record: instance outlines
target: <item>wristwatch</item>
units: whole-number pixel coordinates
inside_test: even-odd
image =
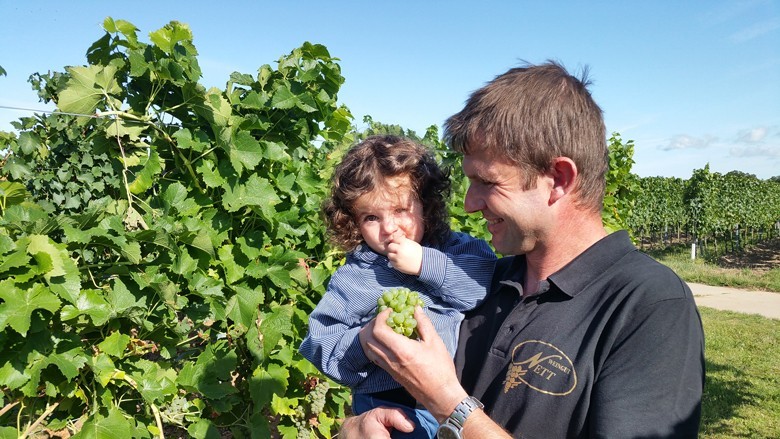
[[[476,398],[472,396],[468,396],[456,406],[451,415],[438,427],[437,434],[437,439],[463,439],[462,434],[463,426],[467,418],[474,410],[484,408],[484,405]]]

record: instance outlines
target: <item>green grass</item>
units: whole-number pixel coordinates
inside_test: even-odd
[[[705,352],[707,375],[703,399],[703,411],[700,438],[780,438],[780,320],[773,320],[758,316],[701,308],[705,337]]]
[[[725,286],[744,289],[750,289],[766,291],[780,292],[780,267],[769,270],[756,270],[725,268],[709,263],[702,259],[690,260],[690,254],[679,250],[667,250],[660,252],[647,252],[653,257],[671,268],[682,278],[687,282],[698,283],[717,286]]]

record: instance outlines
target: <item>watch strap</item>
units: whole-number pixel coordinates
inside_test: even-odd
[[[476,398],[472,396],[468,396],[458,404],[450,415],[444,422],[447,423],[455,427],[458,432],[462,430],[466,420],[473,411],[484,408],[484,405]]]

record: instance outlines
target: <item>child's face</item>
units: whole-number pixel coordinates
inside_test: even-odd
[[[424,232],[423,210],[422,205],[416,194],[412,192],[408,176],[400,176],[387,179],[384,186],[380,187],[369,193],[363,195],[357,199],[355,205],[356,219],[362,236],[367,245],[376,252],[386,256],[388,240],[396,233],[402,233],[407,238],[419,243],[422,239]]]

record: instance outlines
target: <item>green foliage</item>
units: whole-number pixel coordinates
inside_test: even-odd
[[[673,233],[678,237],[686,228],[688,224],[688,217],[684,197],[685,181],[679,178],[655,177],[638,178],[638,187],[633,209],[627,223],[637,238],[661,236],[667,243]]]
[[[228,430],[238,437],[296,436],[295,406],[313,404],[306,383],[319,373],[296,353],[311,310],[321,295],[334,263],[326,248],[318,210],[327,184],[328,155],[350,140],[351,113],[336,101],[343,80],[338,63],[323,46],[307,43],[279,59],[276,67],[261,65],[256,75],[232,73],[224,90],[203,88],[191,32],[186,25],[174,21],[149,35],[151,43],[143,43],[132,23],[109,18],[104,21],[105,34],[87,50],[88,65],[68,67],[65,71],[31,76],[30,82],[43,101],[55,103],[60,113],[23,118],[14,125],[20,134],[0,136],[0,148],[10,152],[1,170],[0,201],[0,380],[3,432],[33,433],[30,428],[62,430],[81,424],[80,435],[157,436],[166,428],[178,428],[195,437],[212,436]],[[347,391],[334,384],[327,387],[327,405],[314,407],[317,415],[305,425],[330,438],[344,412]]]
[[[634,208],[629,218],[628,225],[640,239],[655,241],[662,235],[665,244],[669,244],[674,235],[678,238],[685,234],[705,248],[710,244],[714,244],[715,250],[711,255],[717,255],[719,242],[723,251],[730,245],[733,251],[741,249],[745,243],[765,241],[778,235],[777,222],[780,218],[780,186],[772,180],[760,180],[754,175],[733,171],[724,175],[710,172],[708,165],[694,171],[690,179],[684,180],[677,178],[653,177],[640,178]]]
[[[736,171],[723,174],[710,172],[709,165],[702,169],[695,170],[691,178],[686,182],[684,198],[690,222],[695,236],[701,240],[712,240],[717,247],[718,240],[730,240],[735,239],[739,242],[744,239],[748,231],[766,234],[771,237],[780,219],[780,185],[771,180],[760,180],[756,176]]]
[[[609,158],[609,166],[606,178],[606,186],[602,216],[603,223],[609,233],[623,229],[631,231],[627,224],[634,207],[636,195],[639,189],[636,175],[630,173],[634,162],[633,158],[634,146],[632,139],[624,143],[618,133],[613,133],[609,140],[608,148]]]

